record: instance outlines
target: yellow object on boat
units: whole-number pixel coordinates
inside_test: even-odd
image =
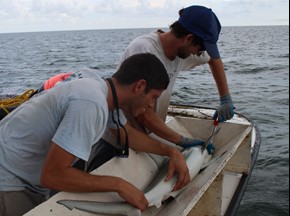
[[[10,113],[9,108],[16,107],[20,105],[26,101],[31,98],[31,97],[35,92],[35,90],[33,89],[29,89],[31,90],[28,90],[21,95],[19,95],[14,97],[1,100],[0,101],[0,110],[2,109],[5,113],[9,114]]]

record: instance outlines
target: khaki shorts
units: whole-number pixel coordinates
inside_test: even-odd
[[[22,190],[24,191],[20,191],[10,192],[12,191],[6,192],[0,191],[0,215],[3,216],[21,216],[23,215],[32,209],[46,200],[44,196],[40,194],[35,193],[28,190]]]

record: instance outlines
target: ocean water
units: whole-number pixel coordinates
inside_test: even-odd
[[[261,146],[258,158],[246,191],[236,216],[289,216],[289,210],[289,26],[266,26],[264,27],[224,27],[220,36],[219,45],[220,51],[224,64],[232,97],[237,111],[250,117],[259,127],[261,134]],[[96,69],[106,77],[114,73],[119,57],[130,41],[140,35],[148,33],[156,29],[130,29],[128,30],[106,30],[50,32],[6,34],[0,34],[0,94],[21,93],[30,88],[37,88],[46,79],[56,74],[86,67]],[[219,98],[213,78],[207,64],[196,68],[191,71],[181,72],[175,86],[171,102],[178,103],[183,103],[202,106],[217,107],[219,103]]]

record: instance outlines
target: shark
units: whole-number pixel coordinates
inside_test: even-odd
[[[142,215],[140,210],[125,202],[120,202],[116,203],[110,202],[97,202],[91,201],[71,200],[65,199],[57,201],[57,203],[63,205],[71,210],[76,209],[88,212],[93,213],[108,215],[140,216]],[[145,196],[149,203],[149,207],[156,206],[154,207],[161,208],[162,202],[170,197],[175,197],[180,194],[183,189],[176,191],[172,191],[177,181],[178,176],[176,175],[168,181],[165,181],[167,177],[168,170],[169,164],[169,160],[166,160],[160,169],[157,175],[148,187],[144,191]],[[195,148],[186,149],[183,153],[186,162],[188,166],[191,180],[194,178],[205,165],[203,165],[210,161],[211,155],[209,155],[207,151],[202,151],[202,147],[193,147]]]
[[[176,175],[168,181],[166,181],[167,176],[168,172],[169,163],[169,159],[166,159],[161,166],[159,171],[157,175],[149,185],[144,191],[145,196],[149,203],[149,207],[156,206],[154,207],[161,208],[162,202],[171,197],[175,198],[177,196],[182,192],[184,188],[177,191],[172,191],[179,177]],[[137,216],[141,216],[142,214],[140,210],[125,202],[120,202],[116,203],[110,202],[98,202],[90,201],[70,200],[66,199],[57,201],[57,203],[66,207],[71,210],[76,209],[92,213],[107,215],[112,215]],[[184,157],[189,170],[190,175],[190,179],[193,180],[195,176],[197,176],[200,171],[208,166],[212,163],[212,152],[205,151],[219,131],[220,128],[214,130],[210,136],[205,142],[202,146],[194,147],[181,150]]]

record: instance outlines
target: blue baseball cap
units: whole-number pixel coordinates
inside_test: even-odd
[[[203,40],[205,48],[211,58],[216,59],[220,58],[220,56],[218,48],[217,43],[221,29],[221,25],[217,17],[211,9],[203,6],[189,6],[191,7],[184,8],[179,20],[178,21],[181,25],[189,31],[198,36]]]

